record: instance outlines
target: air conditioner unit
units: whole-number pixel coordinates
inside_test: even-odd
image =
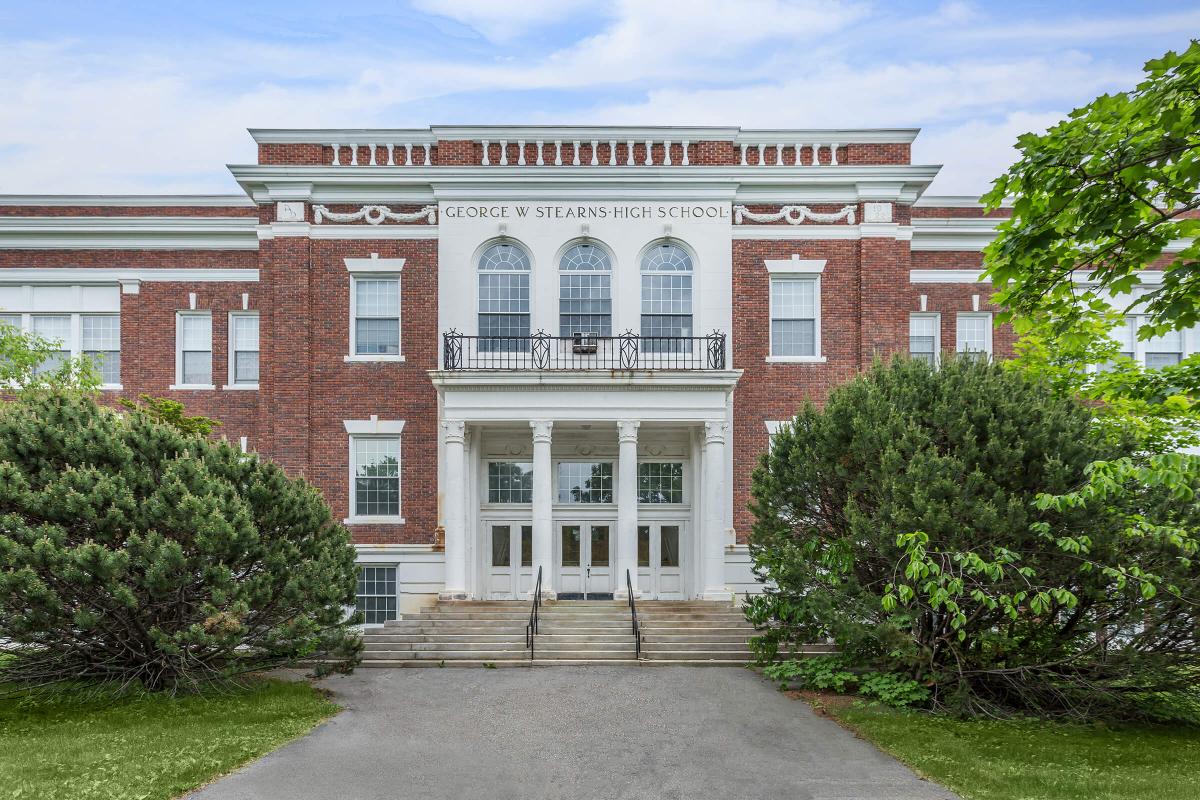
[[[572,352],[575,354],[596,354],[598,347],[597,335],[593,332],[574,332],[572,335]]]

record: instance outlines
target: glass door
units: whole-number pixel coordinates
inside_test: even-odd
[[[611,523],[564,523],[560,525],[559,550],[559,569],[557,594],[560,599],[599,599],[605,596],[611,597],[613,592]]]
[[[684,528],[682,524],[675,522],[658,522],[639,525],[637,529],[638,589],[644,597],[660,599],[680,599],[684,598],[681,562],[681,548]]]
[[[523,599],[532,589],[532,525],[508,522],[494,522],[486,524],[486,542],[485,552],[487,561],[485,594],[490,599]]]

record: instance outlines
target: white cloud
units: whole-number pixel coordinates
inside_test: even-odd
[[[449,18],[468,26],[491,41],[504,43],[518,38],[531,30],[568,19],[583,9],[596,4],[587,0],[521,0],[517,2],[501,2],[497,0],[413,0],[413,7],[424,12]]]
[[[861,3],[702,0],[618,1],[598,13],[609,21],[594,33],[559,45],[549,54],[530,51],[501,59],[484,55],[425,58],[372,41],[353,47],[331,36],[278,42],[157,40],[91,42],[86,40],[6,41],[0,33],[0,67],[8,77],[0,85],[0,192],[230,191],[236,188],[222,165],[255,159],[246,127],[423,126],[477,98],[513,98],[511,122],[720,124],[766,127],[924,126],[916,147],[917,160],[948,165],[935,190],[950,193],[978,192],[1008,163],[1015,134],[1043,126],[1102,92],[1135,84],[1143,58],[1110,55],[1099,47],[1045,51],[1040,33],[1024,31],[1021,21],[998,27],[978,7],[959,0],[945,3],[927,15],[888,16]],[[474,26],[496,42],[581,12],[578,0],[526,0],[509,8],[482,0],[418,1],[419,5]],[[930,48],[947,38],[983,35],[999,30],[997,44],[939,58]],[[1145,33],[1192,17],[1172,11],[1131,21],[1131,29]],[[1097,17],[1091,29],[1101,39],[1122,20]],[[903,42],[921,39],[919,53],[902,49]]]

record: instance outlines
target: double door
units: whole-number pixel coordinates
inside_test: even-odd
[[[559,539],[558,554],[558,579],[556,583],[558,596],[563,599],[599,599],[613,596],[614,588],[613,549],[615,544],[613,535],[614,525],[609,522],[564,522],[558,524]]]
[[[682,566],[685,525],[679,521],[654,521],[637,525],[638,590],[644,597],[660,599],[681,599],[685,597],[683,582]]]
[[[532,590],[533,573],[532,562],[532,524],[504,521],[486,523],[485,577],[486,583],[485,594],[490,599],[526,599]]]

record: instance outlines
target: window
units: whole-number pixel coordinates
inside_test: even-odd
[[[488,462],[488,503],[532,503],[532,482],[533,472],[531,463],[505,462]]]
[[[679,245],[667,242],[653,246],[644,254],[641,264],[641,348],[648,353],[668,353],[689,352],[692,344],[686,339],[692,336],[693,328],[692,306],[693,302],[692,281],[693,264],[690,255]]]
[[[355,436],[351,438],[354,467],[351,506],[354,518],[387,518],[391,520],[400,516],[400,441],[398,436]]]
[[[400,279],[394,276],[380,276],[362,277],[352,276],[353,318],[353,344],[352,355],[374,357],[398,357],[400,353]]]
[[[528,349],[530,330],[530,275],[531,263],[528,255],[518,244],[499,242],[486,247],[479,260],[478,309],[479,345],[482,352],[520,352]]]
[[[211,312],[179,312],[177,324],[177,386],[212,388],[212,327]]]
[[[937,366],[939,354],[939,339],[940,316],[936,314],[921,314],[910,314],[909,347],[909,356],[915,360],[925,361],[931,366]]]
[[[46,359],[34,369],[36,373],[43,374],[55,371],[71,358],[89,358],[93,360],[102,388],[119,390],[121,365],[120,288],[116,285],[67,285],[54,283],[37,285],[0,284],[0,306],[8,311],[0,316],[0,321],[25,333],[37,336],[49,342],[51,351]]]
[[[230,384],[236,386],[257,387],[259,380],[259,315],[255,313],[235,313],[230,316],[230,355]]]
[[[992,353],[992,313],[959,313],[957,317],[957,351],[962,357],[980,360],[990,360]]]
[[[51,351],[45,360],[34,371],[39,374],[52,372],[60,368],[71,357],[72,323],[72,315],[31,315],[31,331],[52,345],[57,345],[59,349]]]
[[[768,433],[768,453],[772,450],[775,444],[776,438],[784,426],[790,425],[790,421],[765,421],[765,426]]]
[[[120,318],[116,315],[85,315],[80,317],[81,329],[81,352],[92,360],[103,384],[115,385],[120,383]]]
[[[1152,369],[1179,364],[1182,360],[1184,351],[1182,331],[1172,330],[1146,340],[1143,345],[1146,368]]]
[[[364,623],[370,625],[383,624],[388,621],[397,619],[397,606],[396,567],[360,566],[357,593],[357,609],[364,614]]]
[[[613,503],[613,488],[612,484],[613,466],[611,462],[560,462],[558,466],[558,502],[578,504]]]
[[[638,463],[637,489],[638,493],[638,502],[647,504],[658,503],[677,504],[683,502],[683,464],[678,462],[667,463]]]
[[[770,315],[771,355],[777,357],[805,357],[816,358],[819,354],[818,342],[819,332],[819,276],[815,275],[772,277],[770,285]]]
[[[560,291],[559,296],[560,336],[570,337],[580,333],[601,336],[612,336],[611,263],[609,254],[595,244],[583,243],[571,246],[563,255],[560,261]]]
[[[638,567],[650,567],[650,526],[646,525],[639,525],[637,528],[637,563]]]

